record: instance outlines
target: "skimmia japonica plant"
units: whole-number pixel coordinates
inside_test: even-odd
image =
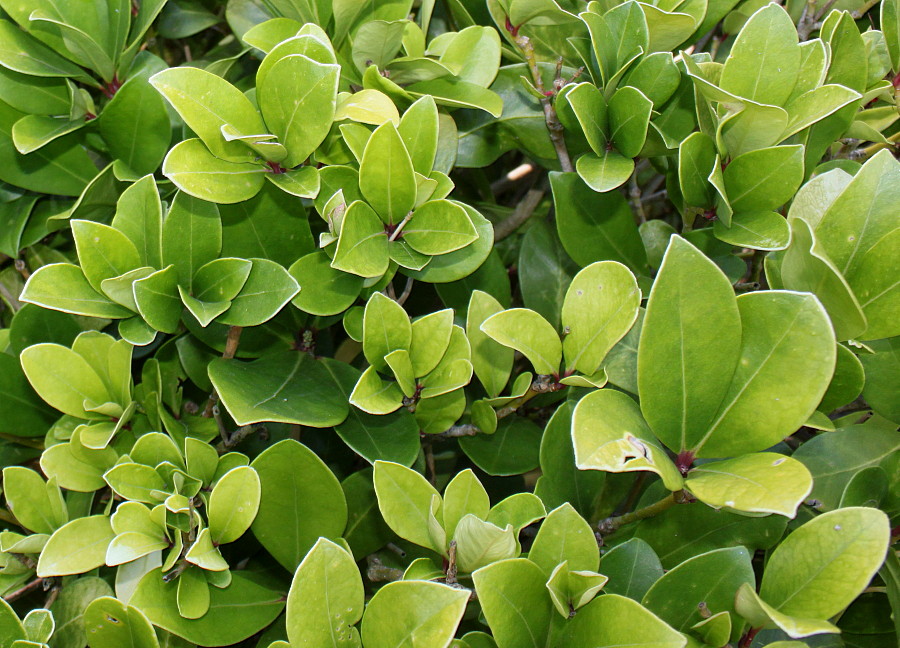
[[[0,0],[0,648],[336,648],[893,648],[900,627],[900,0]]]

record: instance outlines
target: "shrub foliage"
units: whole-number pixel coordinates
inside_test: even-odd
[[[900,191],[900,1],[600,0],[0,0],[0,464],[3,468],[0,546],[0,648],[146,648],[203,646],[433,648],[820,646],[874,648],[896,645],[900,616],[900,564],[895,549],[900,511]]]

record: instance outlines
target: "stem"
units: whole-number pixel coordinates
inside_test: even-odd
[[[747,283],[752,284],[759,284],[761,274],[763,267],[763,263],[767,252],[760,250],[756,250],[751,260],[750,270]]]
[[[407,277],[406,283],[403,291],[400,296],[396,300],[399,305],[404,305],[411,293],[412,288],[415,280],[411,277]]]
[[[753,640],[761,628],[750,628],[746,633],[741,639],[739,645],[738,643],[739,648],[749,648]]]
[[[544,112],[546,125],[563,172],[570,172],[575,171],[565,143],[563,133],[564,129],[558,118],[550,98],[554,92],[548,93],[545,89],[532,42],[528,37],[514,29],[511,33],[514,41],[523,53],[535,87],[542,95],[540,101]]]
[[[221,454],[238,445],[245,439],[258,431],[265,429],[264,426],[248,425],[240,428],[230,435],[229,435],[217,444],[216,449]]]
[[[457,549],[456,539],[449,542],[448,553],[448,566],[446,572],[445,582],[450,585],[457,583],[457,579],[458,571],[456,559]]]
[[[226,360],[233,359],[237,351],[242,331],[242,327],[238,326],[231,326],[227,334],[226,343],[222,358]],[[203,413],[204,418],[211,418],[214,414],[214,410],[219,398],[217,391],[213,388]],[[227,437],[223,435],[223,441],[227,441]]]
[[[684,491],[677,491],[671,493],[663,499],[638,510],[619,516],[607,518],[598,524],[598,531],[603,535],[609,535],[624,525],[657,515],[674,506],[687,500]]]
[[[539,189],[530,189],[523,198],[516,206],[512,214],[495,226],[495,230],[494,239],[495,243],[507,237],[513,233],[523,224],[527,221],[534,212],[546,192]]]
[[[13,313],[14,313],[21,309],[22,304],[18,300],[10,291],[4,283],[0,282],[0,297],[4,298],[8,302],[9,306]]]
[[[389,567],[383,564],[377,555],[373,554],[367,556],[367,565],[366,576],[370,582],[384,582],[401,580],[403,576],[403,570],[397,568]]]
[[[405,226],[413,216],[413,212],[411,211],[406,215],[393,231],[390,235],[388,239],[390,241],[394,241],[398,238],[402,231]]]
[[[2,598],[6,601],[10,602],[14,601],[36,590],[43,585],[45,579],[40,577],[31,581],[25,585]]]
[[[632,174],[630,183],[629,198],[630,198],[632,207],[639,220],[640,223],[645,223],[647,220],[646,214],[642,202],[642,193],[638,183],[637,172]]]

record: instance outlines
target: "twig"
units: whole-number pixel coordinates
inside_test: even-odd
[[[457,583],[458,568],[456,559],[457,551],[457,543],[455,539],[449,542],[448,551],[448,566],[447,566],[445,582],[449,585],[453,585]]]
[[[388,239],[390,241],[394,241],[398,238],[406,224],[407,224],[412,217],[414,212],[410,211],[401,221],[391,233]]]
[[[385,566],[377,555],[373,554],[366,557],[367,565],[366,576],[370,582],[384,582],[401,580],[404,572],[401,569]]]
[[[481,432],[479,428],[473,424],[453,425],[443,432],[427,436],[431,437],[448,438],[457,438],[469,436],[475,436]]]
[[[4,297],[13,313],[17,312],[21,309],[22,305],[14,295],[10,291],[4,283],[0,282],[0,297]]]
[[[546,125],[553,145],[562,170],[567,173],[575,170],[568,152],[563,133],[564,129],[558,118],[550,98],[555,93],[546,91],[544,85],[532,42],[528,37],[521,33],[507,21],[507,29],[512,35],[514,41],[523,53],[535,87],[542,95],[540,101],[544,112]]]
[[[4,596],[3,599],[8,602],[12,602],[34,591],[43,586],[46,579],[40,577],[33,580],[11,593]]]
[[[647,221],[646,214],[643,207],[641,190],[638,181],[637,174],[635,171],[630,180],[630,185],[629,196],[631,203],[633,209],[638,218],[640,223],[644,223]]]
[[[239,326],[231,326],[227,334],[226,343],[222,358],[226,360],[233,359],[236,354],[243,328]],[[203,413],[204,418],[211,418],[214,414],[214,409],[219,399],[217,391],[214,387],[211,392]],[[223,441],[227,441],[227,436],[223,435]],[[222,428],[220,427],[220,433]]]
[[[243,440],[257,432],[265,430],[265,426],[247,425],[240,428],[225,438],[216,445],[217,451],[221,454],[240,444]]]
[[[517,230],[532,215],[545,194],[544,190],[532,188],[528,190],[525,196],[516,206],[512,214],[495,226],[494,240],[497,242],[507,237]]]
[[[14,262],[14,266],[21,276],[27,281],[30,277],[31,273],[26,263],[23,259],[16,259]]]
[[[399,305],[404,305],[411,293],[414,283],[414,279],[411,277],[407,277],[406,283],[403,291],[400,296],[396,300]]]
[[[654,516],[680,503],[687,501],[686,494],[682,491],[677,491],[670,494],[661,500],[638,510],[619,516],[606,518],[596,526],[601,535],[608,535],[625,525],[634,522]]]

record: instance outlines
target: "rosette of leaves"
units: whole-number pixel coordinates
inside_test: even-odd
[[[359,163],[359,169],[338,165],[323,173],[323,186],[329,187],[316,204],[329,229],[320,236],[320,246],[332,257],[331,268],[374,281],[401,268],[410,276],[428,281],[452,281],[477,268],[490,252],[492,233],[487,220],[470,206],[447,198],[454,186],[449,177],[434,168],[438,144],[439,118],[433,98],[422,98],[410,107],[396,125],[388,120],[372,131],[359,123],[340,126],[345,140]]]
[[[731,284],[713,262],[682,238],[673,235],[650,294],[640,336],[637,358],[639,404],[624,393],[606,389],[590,393],[575,406],[571,430],[577,467],[612,472],[649,471],[657,473],[670,491],[685,491],[710,506],[751,514],[776,514],[793,517],[813,486],[807,467],[791,457],[765,451],[803,425],[815,411],[827,389],[835,369],[836,347],[832,324],[818,299],[807,293],[776,291],[746,293],[735,298]],[[718,459],[693,466],[695,459]],[[677,456],[674,462],[665,449]]]
[[[465,395],[462,389],[472,377],[471,349],[464,330],[453,323],[453,311],[448,308],[411,321],[401,305],[380,293],[374,293],[367,302],[363,317],[363,352],[370,365],[359,378],[349,398],[351,404],[371,414],[385,415],[404,407],[414,412],[420,429],[433,429],[433,418],[443,421],[449,416],[448,427],[461,415],[465,405]],[[379,373],[390,376],[394,381],[386,382]]]
[[[660,23],[648,23],[648,15],[655,15],[655,7],[627,1],[605,11],[598,3],[591,3],[588,11],[579,15],[590,32],[590,39],[575,39],[581,58],[593,81],[563,87],[556,102],[556,110],[577,152],[587,149],[576,161],[576,171],[593,190],[600,192],[611,191],[625,182],[634,171],[634,159],[642,154],[658,154],[668,150],[664,142],[673,139],[665,133],[666,127],[652,129],[650,147],[646,148],[652,115],[665,112],[664,107],[680,87],[681,73],[671,53],[654,40],[661,30]],[[662,139],[662,148],[655,143]]]
[[[522,551],[517,535],[526,526],[544,517],[546,512],[539,498],[529,493],[514,494],[491,507],[487,492],[471,470],[460,471],[446,486],[443,497],[417,472],[404,466],[390,462],[375,461],[374,482],[379,508],[385,521],[397,535],[438,554],[449,562],[448,570],[469,574],[496,561],[517,557]],[[444,577],[444,572],[428,557],[410,564],[405,577],[429,580]]]
[[[900,335],[900,323],[897,318],[900,307],[900,287],[896,283],[896,266],[900,250],[900,232],[896,225],[897,214],[896,205],[900,197],[900,163],[887,151],[881,151],[870,159],[853,176],[840,169],[833,169],[813,178],[794,197],[787,220],[793,236],[789,248],[766,258],[766,275],[771,287],[814,292],[827,310],[839,340],[875,340]]]
[[[68,313],[119,320],[118,331],[123,338],[136,345],[149,345],[159,332],[174,333],[179,329],[184,308],[203,328],[214,322],[235,326],[254,326],[270,320],[299,290],[296,282],[281,265],[267,259],[243,259],[220,256],[222,244],[222,223],[217,206],[181,192],[176,194],[164,218],[162,205],[153,176],[146,176],[126,189],[118,200],[115,215],[110,225],[86,220],[72,220],[71,225],[80,264],[59,263],[43,266],[30,276],[21,300]]]
[[[32,2],[5,0],[1,4],[7,18],[0,20],[0,121],[7,138],[0,152],[0,177],[11,184],[34,191],[77,197],[97,172],[86,147],[106,158],[121,160],[135,174],[153,173],[163,158],[171,137],[171,127],[165,106],[147,83],[147,76],[165,67],[164,62],[148,52],[141,52],[145,35],[165,3],[159,0],[143,2],[132,13],[132,4],[126,0],[101,0],[87,12],[81,5],[43,0]],[[84,137],[87,130],[101,138]],[[101,91],[107,101],[91,91]]]
[[[256,74],[255,102],[224,79],[210,72],[194,67],[170,68],[154,75],[149,81],[169,102],[197,137],[182,141],[169,152],[163,164],[163,173],[179,188],[197,198],[223,204],[242,202],[255,196],[268,180],[289,194],[305,198],[314,198],[320,189],[316,165],[304,164],[326,138],[334,120],[341,69],[327,34],[314,24],[306,24],[296,34],[273,47],[264,58]]]
[[[133,397],[133,382],[131,374],[132,345],[97,331],[85,331],[76,337],[70,348],[59,344],[43,343],[30,346],[21,352],[20,359],[24,372],[35,391],[51,406],[70,417],[71,437],[90,450],[102,451],[130,420],[135,411],[136,403]],[[49,365],[55,369],[52,373],[45,370]]]

